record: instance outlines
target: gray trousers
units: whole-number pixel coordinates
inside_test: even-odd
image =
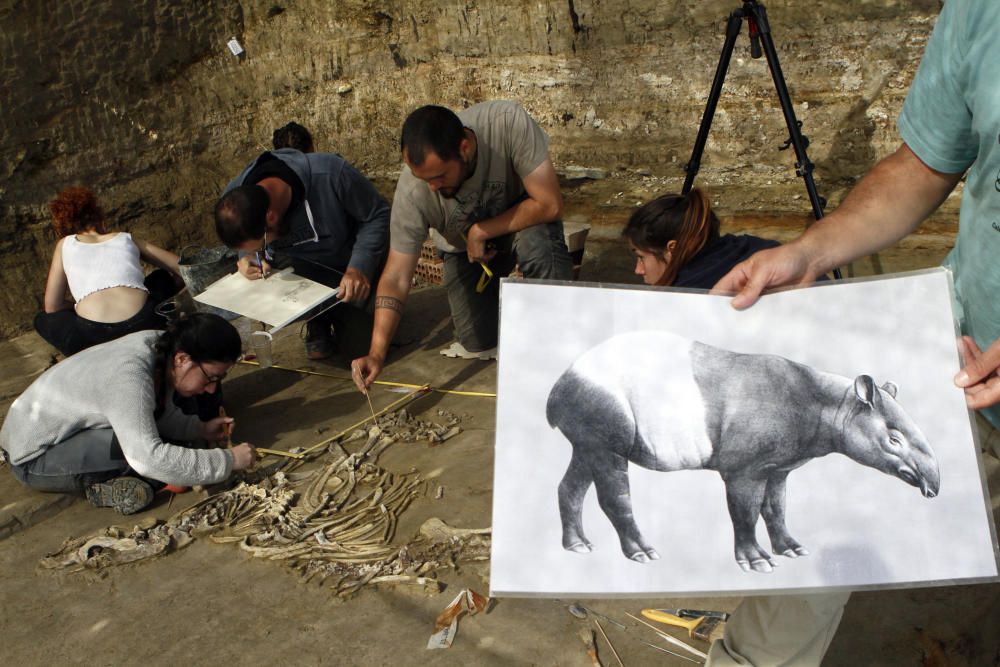
[[[475,352],[491,349],[497,345],[499,309],[499,288],[500,278],[508,276],[517,265],[526,279],[572,280],[572,262],[564,238],[562,221],[557,221],[533,226],[492,240],[499,252],[488,265],[494,275],[483,292],[477,292],[476,287],[484,270],[477,262],[469,262],[466,253],[444,253],[444,285],[447,292],[456,338],[467,350]]]
[[[713,642],[706,665],[710,667],[756,666],[781,667],[814,667],[820,664],[835,634],[850,596],[848,591],[822,594],[748,597],[741,602],[726,625],[723,639]],[[992,454],[1000,458],[1000,434],[987,420],[977,413],[977,425],[981,446],[987,454]]]
[[[44,492],[61,492],[65,493],[82,492],[89,486],[126,473],[130,469],[111,428],[99,429],[89,429],[78,432],[66,440],[45,450],[41,456],[19,465],[10,465],[12,472],[19,481],[29,487]]]

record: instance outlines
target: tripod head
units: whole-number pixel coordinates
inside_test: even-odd
[[[742,10],[743,17],[747,20],[750,40],[750,50],[751,58],[758,59],[762,57],[763,53],[760,42],[760,23],[767,27],[765,8],[755,0],[743,0],[743,6]]]

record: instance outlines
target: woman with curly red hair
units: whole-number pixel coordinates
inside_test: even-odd
[[[178,256],[151,244],[135,239],[128,232],[109,232],[106,227],[104,214],[94,194],[87,188],[73,186],[63,190],[49,205],[53,218],[53,227],[60,237],[53,254],[44,297],[44,310],[35,317],[34,326],[41,336],[66,356],[85,348],[141,330],[163,328],[165,322],[153,311],[158,300],[168,298],[176,289],[176,282],[169,274],[178,275]],[[144,260],[162,269],[146,277],[139,260]]]

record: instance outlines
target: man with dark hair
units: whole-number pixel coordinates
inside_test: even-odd
[[[400,318],[422,246],[429,232],[444,260],[444,277],[457,341],[441,352],[446,356],[484,359],[495,358],[498,323],[499,278],[509,275],[517,264],[526,278],[569,280],[572,275],[572,263],[565,243],[561,219],[562,201],[558,180],[548,152],[548,136],[519,104],[503,100],[478,104],[456,114],[440,106],[426,106],[415,111],[405,120],[400,139],[404,164],[394,195],[391,222],[391,246],[375,302],[375,326],[369,355],[354,362],[358,386],[369,385],[381,371],[389,345]]]
[[[312,153],[315,149],[312,136],[308,129],[301,125],[295,122],[290,122],[284,126],[275,130],[272,137],[272,144],[274,149],[289,148],[293,148],[304,153]]]
[[[385,262],[388,243],[389,209],[386,202],[364,176],[337,154],[305,153],[287,148],[261,154],[230,183],[215,208],[216,229],[221,242],[242,252],[237,267],[248,279],[264,278],[272,269],[291,265],[296,274],[339,289],[340,304],[307,322],[306,354],[311,359],[325,359],[334,352],[333,328],[340,351],[349,360],[369,349],[372,327],[372,289]]]

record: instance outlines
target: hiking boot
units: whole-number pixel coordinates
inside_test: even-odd
[[[457,341],[452,343],[449,347],[442,349],[439,353],[443,356],[451,358],[476,359],[485,361],[497,359],[497,348],[495,347],[481,351],[469,351],[459,342]]]
[[[144,480],[133,477],[118,477],[107,481],[90,485],[86,490],[86,496],[89,502],[96,507],[110,507],[124,515],[133,514],[145,508],[152,502],[154,494],[152,487]]]
[[[335,351],[335,339],[328,323],[322,323],[312,320],[306,323],[306,336],[304,344],[307,358],[311,360],[322,360],[327,359],[333,355]]]

